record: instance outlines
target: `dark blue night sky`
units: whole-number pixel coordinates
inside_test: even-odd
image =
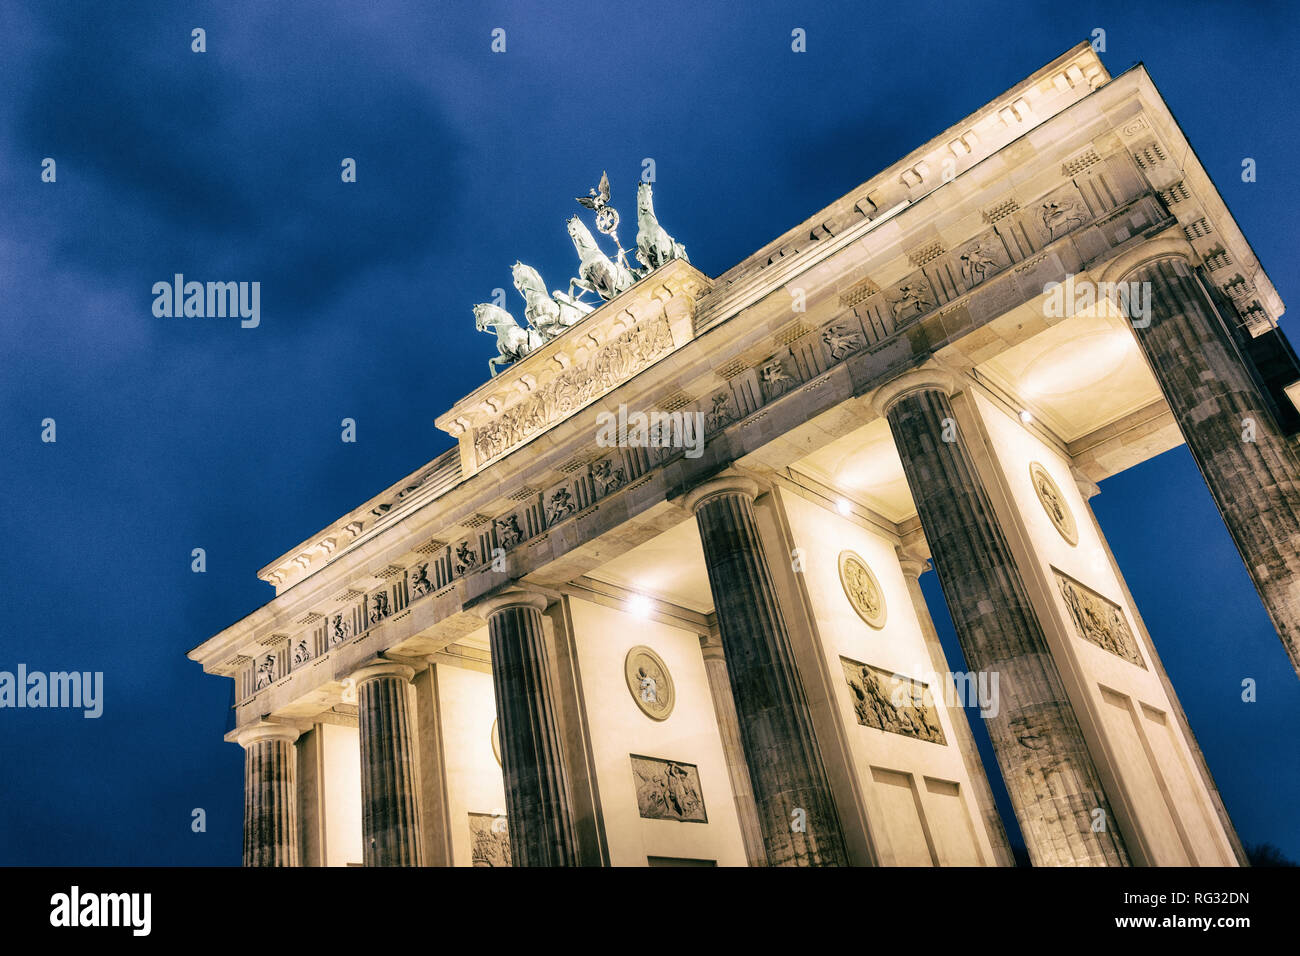
[[[656,160],[656,212],[704,272],[714,276],[1103,27],[1112,75],[1143,60],[1286,301],[1300,302],[1293,262],[1300,226],[1295,211],[1297,18],[1285,3],[1161,5],[897,3],[514,2],[4,3],[0,7],[0,483],[8,507],[0,565],[7,598],[0,626],[0,669],[104,671],[104,716],[92,721],[71,710],[0,710],[0,864],[238,864],[241,855],[242,755],[223,740],[231,683],[205,674],[184,653],[273,597],[257,569],[452,445],[432,420],[484,380],[493,340],[474,331],[470,305],[509,285],[516,257],[536,265],[552,288],[566,284],[576,261],[563,223],[605,168],[627,212],[644,157]],[[1299,685],[1187,451],[1181,448],[1106,482],[1094,504],[1243,838],[1300,857]],[[242,330],[237,319],[155,318],[151,287],[178,272],[194,279],[261,282],[261,326]],[[961,663],[933,573],[923,579],[955,670]],[[790,52],[792,28],[807,30],[808,53]],[[1258,182],[1240,182],[1241,159],[1256,158]],[[342,158],[357,159],[358,182],[340,182]],[[357,420],[358,442],[340,442],[341,419]],[[190,52],[192,28],[206,29],[207,53]],[[206,549],[207,573],[191,573],[191,549]],[[1258,703],[1240,701],[1245,677],[1258,681]],[[206,809],[207,833],[191,832],[191,810]],[[57,183],[41,182],[43,158],[57,160]],[[44,418],[56,420],[57,443],[39,440]],[[506,29],[507,52],[490,52],[495,27]]]

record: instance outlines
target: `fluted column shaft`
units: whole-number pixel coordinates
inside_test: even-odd
[[[829,781],[815,737],[811,714],[757,528],[752,502],[757,490],[752,483],[723,481],[695,490],[689,501],[697,520],[747,767],[769,866],[847,866],[848,856]]]
[[[1082,732],[1023,581],[984,486],[965,447],[945,391],[937,387],[920,387],[904,392],[887,406],[887,418],[969,669],[998,673],[1000,701],[995,715],[984,718],[1033,865],[1128,865],[1129,859]],[[1094,810],[1103,810],[1104,828],[1094,830]]]
[[[250,867],[299,866],[296,779],[296,755],[294,743],[299,731],[286,725],[258,724],[241,734],[238,739],[245,751],[245,774],[243,866]]]
[[[957,705],[949,710],[949,716],[956,740],[976,801],[983,815],[984,827],[993,850],[996,866],[1015,867],[1014,856],[971,730],[963,701],[958,700]],[[928,561],[913,555],[900,554],[900,566],[935,674],[947,674],[945,691],[955,692],[956,687],[922,590],[919,578],[929,567]]]
[[[752,787],[744,757],[744,752],[727,667],[720,640],[713,636],[702,647],[704,662],[720,738],[726,760],[747,860],[751,867],[767,865],[762,834],[758,821]]]
[[[423,862],[419,785],[415,771],[409,696],[409,684],[414,674],[410,667],[387,661],[361,668],[355,675],[360,742],[363,845],[363,858],[366,866],[420,866]]]
[[[497,711],[512,857],[515,866],[573,866],[579,863],[577,842],[557,709],[541,613],[547,604],[543,596],[516,591],[493,600],[488,609],[493,682]]]
[[[1200,279],[1185,258],[1173,257],[1147,262],[1127,274],[1123,281],[1151,284],[1151,321],[1133,321],[1135,335],[1296,671],[1300,674],[1300,463],[1293,448],[1279,431]]]

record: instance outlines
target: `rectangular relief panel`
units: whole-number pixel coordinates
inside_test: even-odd
[[[509,867],[513,865],[507,824],[505,815],[470,812],[468,817],[472,851],[472,867]]]
[[[658,758],[630,755],[639,813],[642,818],[708,823],[698,769],[695,765]]]
[[[922,682],[841,656],[840,660],[859,724],[884,731],[944,745],[946,741],[929,688]]]
[[[1139,667],[1147,669],[1135,638],[1122,608],[1053,566],[1052,570],[1067,607],[1076,636]]]

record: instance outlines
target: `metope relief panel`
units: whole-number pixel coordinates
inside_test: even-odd
[[[1146,668],[1135,637],[1121,608],[1098,593],[1053,567],[1053,571],[1067,608],[1077,636],[1139,667]]]
[[[431,569],[436,575],[436,567],[429,561],[416,562],[408,572],[407,589],[410,600],[414,601],[434,590],[435,586],[434,580],[430,578]]]
[[[364,604],[359,603],[355,606],[346,607],[328,617],[325,638],[330,648],[334,647],[344,643],[362,632],[366,629]]]
[[[380,588],[367,596],[366,603],[366,627],[375,626],[394,613],[394,605],[388,588]]]
[[[1003,241],[994,229],[989,229],[974,239],[960,246],[950,254],[934,272],[936,280],[943,286],[947,298],[953,298],[980,285],[986,280],[1010,267],[1012,259]]]
[[[513,865],[506,817],[503,815],[472,812],[468,813],[472,855],[472,867],[509,867]]]
[[[942,745],[947,745],[929,687],[922,682],[841,656],[840,660],[851,695],[857,721],[860,725]]]
[[[895,328],[905,325],[933,310],[939,303],[929,280],[922,271],[918,270],[887,291],[885,295]]]
[[[1021,216],[1028,214],[1031,218],[1030,226],[1036,230],[1041,242],[1045,245],[1058,239],[1091,221],[1093,217],[1078,188],[1072,183],[1066,183],[1034,203]]]
[[[707,815],[697,766],[665,759],[630,754],[639,813],[642,818],[707,823]]]

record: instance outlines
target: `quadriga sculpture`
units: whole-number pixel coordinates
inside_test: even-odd
[[[578,277],[571,280],[568,295],[572,296],[575,287],[594,292],[605,300],[610,300],[634,284],[636,277],[627,267],[610,259],[600,249],[587,227],[575,216],[567,221],[568,232],[579,255],[580,260]]]
[[[491,375],[495,376],[500,367],[522,358],[534,349],[545,343],[542,335],[535,328],[521,328],[511,313],[491,303],[481,303],[473,306],[476,331],[495,333],[499,355],[488,362]]]
[[[638,228],[636,257],[648,270],[652,271],[674,259],[680,259],[689,262],[685,246],[671,237],[660,225],[654,213],[651,183],[642,182],[638,185],[637,198],[637,212]]]
[[[592,310],[592,306],[558,292],[548,294],[544,282],[536,269],[517,261],[512,268],[513,283],[525,300],[525,318],[547,340],[553,338],[578,322]]]

